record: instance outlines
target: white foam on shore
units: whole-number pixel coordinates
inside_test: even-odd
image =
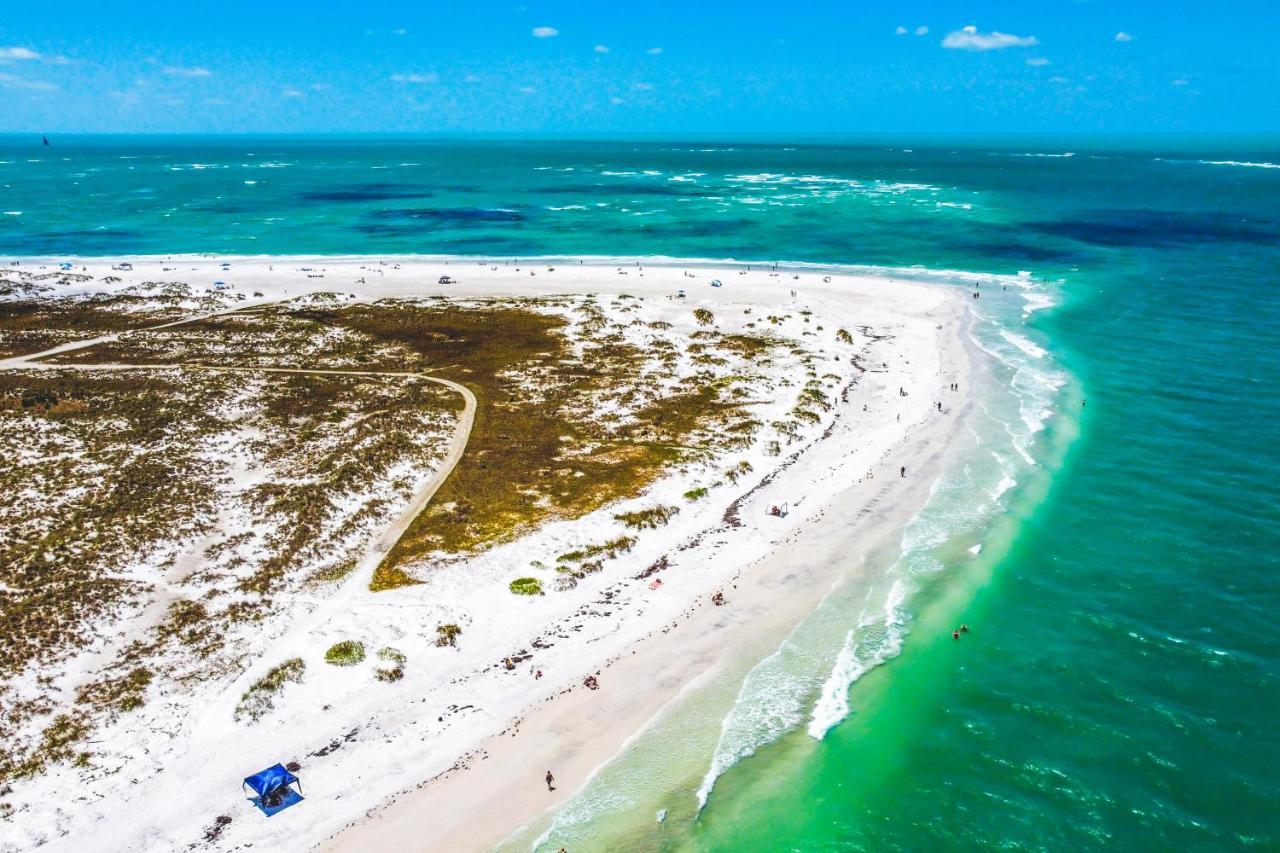
[[[992,402],[979,401],[979,408],[991,419],[985,439],[979,437],[979,446],[988,446],[992,440],[1009,448],[1029,467],[1037,465],[1030,449],[1036,435],[1045,429],[1055,410],[1053,404],[1066,381],[1065,373],[1053,365],[1049,352],[1026,335],[985,314],[974,313],[979,320],[974,331],[975,344],[1009,371],[1007,388],[1011,393],[1001,408],[1009,411],[999,415]],[[1017,486],[1016,466],[1010,457],[991,448],[986,465],[980,456],[944,483],[939,482],[924,509],[903,533],[903,556],[888,576],[903,572],[909,577],[931,574],[946,568],[934,552],[953,536],[981,531],[999,509],[1001,498]],[[813,709],[807,733],[818,741],[850,714],[850,689],[864,674],[900,653],[909,628],[907,604],[911,587],[900,576],[893,581],[882,612],[862,613],[855,627],[850,629]],[[1033,312],[1056,303],[1026,273],[1013,279]],[[989,496],[989,501],[972,501],[975,488]],[[967,550],[975,556],[983,549],[980,543]],[[704,781],[703,791],[709,791],[714,780]]]
[[[848,717],[850,712],[849,695],[852,684],[872,669],[900,654],[905,636],[908,615],[903,608],[909,593],[905,579],[899,578],[893,582],[882,611],[864,617],[856,629],[849,631],[830,675],[823,685],[821,695],[813,709],[807,731],[810,737],[821,741],[830,729]]]
[[[805,668],[793,659],[807,652],[789,638],[775,652],[751,670],[744,682],[730,711],[723,719],[721,733],[709,767],[696,794],[699,811],[704,807],[716,782],[725,771],[797,726],[804,719],[804,707],[816,684],[792,674]]]

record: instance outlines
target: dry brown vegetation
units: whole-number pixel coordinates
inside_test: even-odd
[[[159,300],[135,296],[104,296],[98,297],[0,301],[0,357],[32,354],[61,344],[180,319],[185,313],[178,305],[178,298]]]
[[[455,553],[506,541],[551,518],[576,518],[612,502],[638,494],[668,467],[701,448],[713,447],[727,425],[751,421],[738,404],[721,399],[725,381],[690,373],[674,386],[662,385],[658,365],[666,363],[664,346],[643,351],[607,325],[604,314],[589,301],[573,304],[576,323],[537,311],[542,305],[501,307],[401,306],[394,313],[377,307],[354,307],[341,321],[377,338],[403,342],[442,375],[471,387],[480,403],[464,459],[388,556],[375,577],[375,589],[395,585],[391,572],[431,553]],[[596,415],[597,404],[607,399],[619,403],[629,414],[611,419]]]
[[[276,592],[340,579],[392,503],[410,490],[412,482],[369,490],[406,462],[426,471],[442,451],[459,405],[456,394],[419,378],[310,375],[248,375],[174,368],[149,371],[23,371],[0,374],[0,489],[0,779],[51,752],[21,733],[60,705],[81,706],[75,717],[84,727],[143,705],[153,679],[194,679],[223,666],[228,639],[241,626],[269,617]],[[24,672],[45,669],[77,648],[106,636],[167,587],[182,593],[149,628],[145,625],[86,681],[65,690],[49,682],[44,701],[21,700],[13,679]],[[231,456],[242,460],[250,482],[238,484],[230,474]],[[219,525],[229,512],[242,531],[230,536]],[[180,571],[177,562],[205,539],[205,547]]]

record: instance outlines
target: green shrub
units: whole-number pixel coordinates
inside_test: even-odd
[[[592,545],[563,554],[557,557],[557,563],[580,562],[602,555],[611,558],[631,550],[636,541],[634,537],[622,536],[600,544]]]
[[[325,652],[325,661],[330,664],[338,666],[353,666],[365,660],[365,648],[362,642],[352,640],[346,640],[336,643]]]
[[[404,676],[404,669],[402,665],[397,664],[396,666],[389,668],[380,668],[376,670],[376,678],[380,681],[389,683],[401,680]]]
[[[658,506],[649,509],[623,513],[615,514],[613,518],[623,522],[626,526],[636,529],[651,529],[665,524],[679,511],[678,507],[670,506]]]
[[[452,647],[456,646],[456,639],[462,632],[461,628],[455,624],[442,624],[437,626],[437,634],[436,645],[440,647],[448,646]]]
[[[512,593],[520,595],[539,595],[543,594],[542,585],[539,579],[528,577],[514,579],[510,584],[509,588]]]
[[[375,677],[380,681],[389,683],[401,680],[404,676],[404,664],[408,658],[401,651],[393,647],[384,647],[377,652],[376,656],[379,660],[389,662],[392,666],[378,667],[375,672]]]
[[[252,684],[242,696],[233,714],[237,721],[244,719],[255,721],[274,708],[274,698],[284,687],[287,683],[301,683],[306,663],[300,658],[292,658],[272,668],[261,678]]]
[[[691,502],[697,501],[705,497],[708,493],[708,489],[704,487],[698,487],[685,492],[682,497]]]

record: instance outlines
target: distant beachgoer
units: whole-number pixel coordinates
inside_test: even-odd
[[[906,469],[903,465],[900,469],[900,477],[901,477],[905,478],[905,473]]]
[[[545,777],[545,781],[549,791],[554,791],[555,789],[553,784],[554,780],[554,776],[550,770],[547,770]]]
[[[937,409],[940,413],[942,410],[942,404],[939,400],[939,402],[937,402]]]
[[[954,640],[958,640],[960,639],[960,635],[958,629],[957,631],[953,631],[953,638]]]
[[[967,633],[969,630],[969,626],[968,628],[967,624],[962,624],[960,627],[960,631],[963,633]]]

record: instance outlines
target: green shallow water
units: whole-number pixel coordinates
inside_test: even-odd
[[[575,804],[577,816],[557,830],[573,849],[1277,849],[1280,845],[1280,737],[1273,719],[1280,700],[1277,569],[1280,444],[1280,169],[1227,163],[1280,164],[1280,141],[1226,138],[1177,140],[886,139],[834,142],[437,143],[408,140],[58,139],[50,150],[0,137],[0,252],[14,254],[439,252],[483,255],[594,254],[726,257],[1032,273],[1058,306],[1026,315],[1024,290],[989,292],[978,337],[993,350],[987,415],[970,453],[938,493],[903,555],[886,554],[874,588],[832,599],[742,691],[708,684],[679,727],[660,723]],[[728,730],[752,747],[725,764],[700,812],[696,797]],[[827,688],[848,638],[867,670],[846,691]],[[811,732],[815,709],[845,699],[849,713],[816,738]],[[635,771],[670,766],[637,792]],[[957,644],[949,629],[962,620],[975,629]],[[1039,406],[1057,412],[1033,432]]]

